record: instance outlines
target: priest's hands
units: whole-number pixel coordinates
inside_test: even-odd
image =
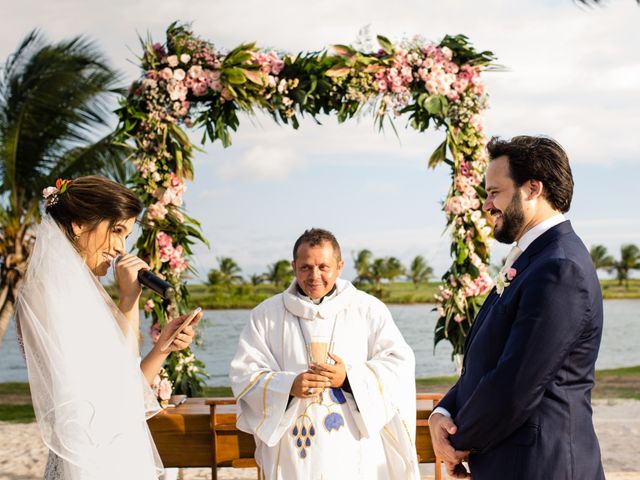
[[[291,396],[299,398],[310,398],[318,396],[322,393],[323,389],[330,386],[328,379],[324,376],[316,374],[309,370],[298,375],[293,382],[290,393]]]
[[[468,456],[469,451],[461,451],[455,450],[450,441],[449,437],[457,432],[457,427],[451,418],[436,412],[429,419],[430,431],[434,450],[437,456],[444,460],[448,475],[453,478],[467,479],[472,477],[461,462]]]
[[[346,369],[343,360],[338,356],[330,352],[327,355],[336,363],[333,365],[322,363],[312,363],[309,367],[309,371],[316,374],[324,377],[330,381],[330,387],[339,388],[343,386],[346,376]]]

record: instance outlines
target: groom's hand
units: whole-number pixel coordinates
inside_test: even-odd
[[[465,466],[461,463],[452,463],[445,461],[445,465],[447,472],[448,476],[452,478],[467,479],[472,479],[471,474],[467,470]]]
[[[449,437],[457,432],[457,428],[453,421],[450,417],[437,413],[429,417],[430,433],[435,454],[447,463],[447,471],[450,463],[452,468],[450,475],[454,472],[453,467],[461,464],[462,459],[466,458],[469,452],[455,450],[451,444]],[[454,478],[470,478],[466,477],[454,476]]]

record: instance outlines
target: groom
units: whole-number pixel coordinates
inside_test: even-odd
[[[517,243],[500,273],[496,288],[491,292],[480,311],[466,340],[464,365],[459,379],[429,419],[435,452],[446,461],[448,471],[456,478],[468,478],[469,474],[461,462],[467,456],[473,480],[604,480],[599,446],[592,423],[591,392],[594,382],[594,367],[600,344],[603,317],[600,285],[586,248],[563,215],[569,209],[573,191],[573,180],[567,156],[561,146],[550,138],[519,136],[507,142],[494,137],[487,146],[491,160],[486,175],[487,199],[482,208],[490,212],[495,222],[494,233],[497,240],[506,244]]]

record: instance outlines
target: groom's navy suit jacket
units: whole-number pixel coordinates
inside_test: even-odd
[[[594,367],[601,339],[603,317],[600,285],[587,250],[566,220],[542,234],[521,255],[514,264],[517,274],[501,295],[492,290],[477,316],[467,338],[462,376],[439,404],[451,413],[458,430],[450,439],[457,450],[470,450],[469,463],[473,480],[604,480],[598,441],[592,424],[591,392],[594,382]]]

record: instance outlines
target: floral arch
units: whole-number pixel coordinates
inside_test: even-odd
[[[342,122],[369,109],[380,128],[395,117],[406,116],[411,127],[422,132],[431,125],[446,132],[444,140],[428,159],[431,169],[443,163],[451,168],[452,183],[443,204],[451,239],[452,265],[445,274],[436,299],[438,316],[434,343],[444,340],[452,342],[454,354],[462,353],[466,335],[485,294],[493,284],[487,270],[491,232],[480,206],[486,195],[481,181],[487,164],[482,113],[487,107],[487,97],[481,76],[494,59],[492,52],[477,52],[465,36],[446,36],[438,45],[415,39],[397,45],[378,35],[380,49],[376,52],[361,52],[350,46],[336,45],[329,51],[293,55],[260,50],[253,44],[244,44],[226,53],[216,49],[213,44],[196,36],[185,26],[174,23],[168,28],[166,44],[143,42],[142,77],[134,83],[118,111],[120,140],[131,148],[131,159],[136,169],[131,183],[146,205],[141,236],[136,246],[140,255],[177,287],[177,298],[172,304],[155,295],[144,310],[162,325],[169,311],[185,312],[188,305],[188,292],[180,276],[188,267],[194,241],[204,241],[197,221],[183,213],[182,201],[186,180],[193,180],[192,160],[194,148],[183,128],[203,128],[203,142],[220,140],[225,147],[231,144],[230,132],[239,126],[238,112],[266,111],[278,122],[298,127],[299,117],[333,113]],[[192,394],[200,389],[204,366],[188,351],[172,354],[167,364],[170,376],[179,391]]]

